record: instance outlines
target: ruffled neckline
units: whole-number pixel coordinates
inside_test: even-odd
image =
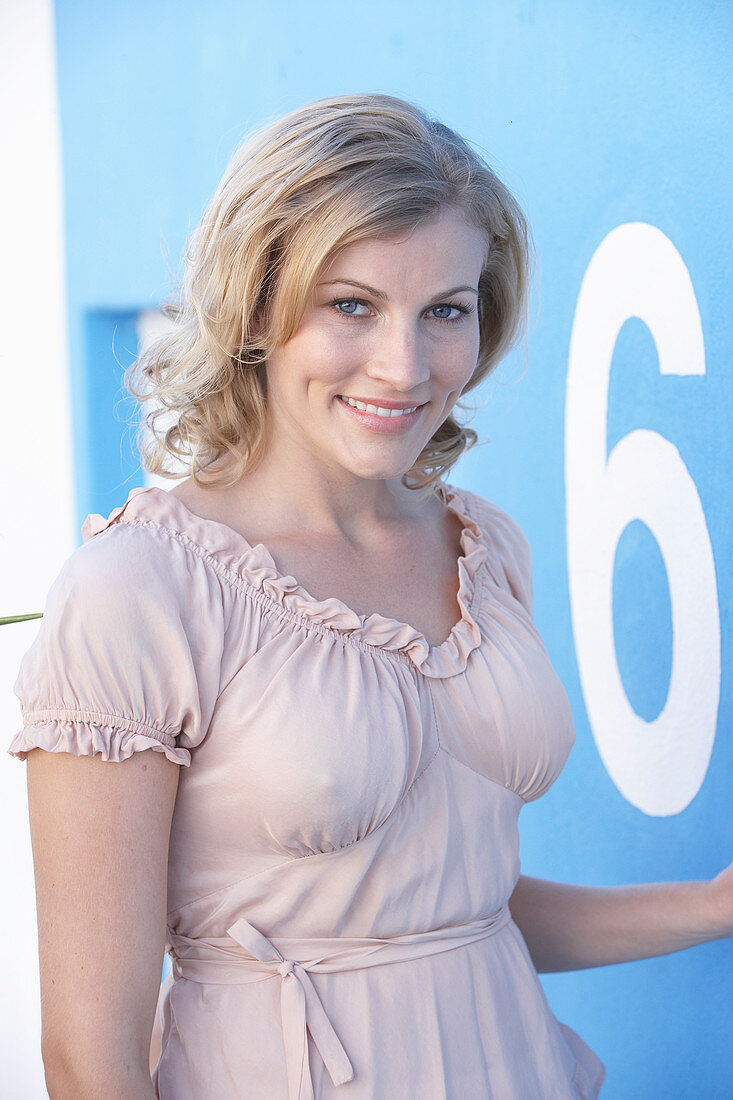
[[[237,531],[223,523],[196,515],[177,497],[157,486],[139,486],[130,490],[127,500],[106,517],[89,513],[81,529],[84,543],[119,522],[149,521],[174,534],[185,536],[228,570],[298,619],[342,634],[353,642],[397,653],[414,664],[424,675],[435,678],[445,678],[465,671],[469,656],[481,644],[482,634],[473,614],[481,591],[480,572],[488,553],[481,529],[469,514],[464,497],[456,487],[439,481],[437,490],[444,503],[461,521],[460,552],[457,562],[459,585],[457,597],[461,616],[442,643],[431,647],[422,633],[408,624],[376,612],[361,616],[336,597],[317,600],[291,575],[281,574],[267,546],[261,543],[251,544]]]

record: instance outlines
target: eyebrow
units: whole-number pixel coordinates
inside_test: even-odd
[[[366,284],[352,280],[343,278],[340,278],[317,284],[320,286],[327,286],[341,284],[353,286],[361,289],[382,301],[389,302],[388,296],[383,292]],[[435,299],[448,297],[462,291],[468,291],[478,295],[478,290],[474,287],[466,285],[461,285],[432,296]]]

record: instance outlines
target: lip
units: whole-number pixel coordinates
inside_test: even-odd
[[[409,430],[419,418],[426,403],[418,406],[413,413],[406,413],[398,417],[384,417],[356,409],[343,399],[341,395],[337,395],[337,402],[341,408],[363,426],[382,434],[400,434]],[[388,408],[411,408],[410,404],[394,402],[390,404],[385,402],[381,407]],[[353,398],[358,401],[363,398]],[[370,400],[370,404],[376,403]]]

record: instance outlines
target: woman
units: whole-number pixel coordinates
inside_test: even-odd
[[[564,765],[574,738],[569,704],[532,622],[529,544],[513,520],[492,503],[443,479],[476,436],[453,415],[459,399],[489,374],[520,333],[528,281],[529,239],[523,215],[506,188],[460,137],[407,102],[384,95],[344,95],[301,107],[250,138],[234,156],[194,238],[173,328],[137,365],[146,388],[175,422],[154,430],[146,468],[166,475],[166,455],[189,456],[191,476],[169,491],[139,487],[107,519],[93,514],[50,592],[39,637],[24,658],[16,686],[25,724],[9,749],[27,763],[37,890],[45,1065],[50,1095],[180,1100],[357,1097],[361,1100],[596,1097],[605,1071],[594,1052],[549,1010],[536,971],[586,967],[661,954],[732,933],[731,870],[711,881],[604,889],[575,887],[519,876],[516,822],[522,805],[546,792]],[[173,971],[157,989],[164,945],[170,950]]]

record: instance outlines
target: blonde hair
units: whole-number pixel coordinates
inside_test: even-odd
[[[167,454],[189,459],[191,476],[201,486],[232,486],[265,453],[266,357],[297,331],[319,272],[337,249],[364,238],[406,231],[450,207],[462,209],[468,223],[484,231],[489,248],[478,286],[480,343],[476,367],[461,396],[478,386],[525,331],[532,248],[528,225],[515,198],[461,136],[408,101],[383,94],[348,94],[313,101],[254,131],[237,148],[187,248],[183,287],[162,309],[174,323],[125,372],[125,385],[134,398],[155,402],[138,427],[138,445],[145,469],[167,478],[182,475],[164,468]],[[401,480],[407,488],[423,489],[440,479],[478,436],[449,414]],[[203,481],[196,476],[206,465],[228,454],[234,470]],[[175,419],[163,430],[155,422],[170,411]],[[144,384],[138,391],[133,382],[138,373]]]

